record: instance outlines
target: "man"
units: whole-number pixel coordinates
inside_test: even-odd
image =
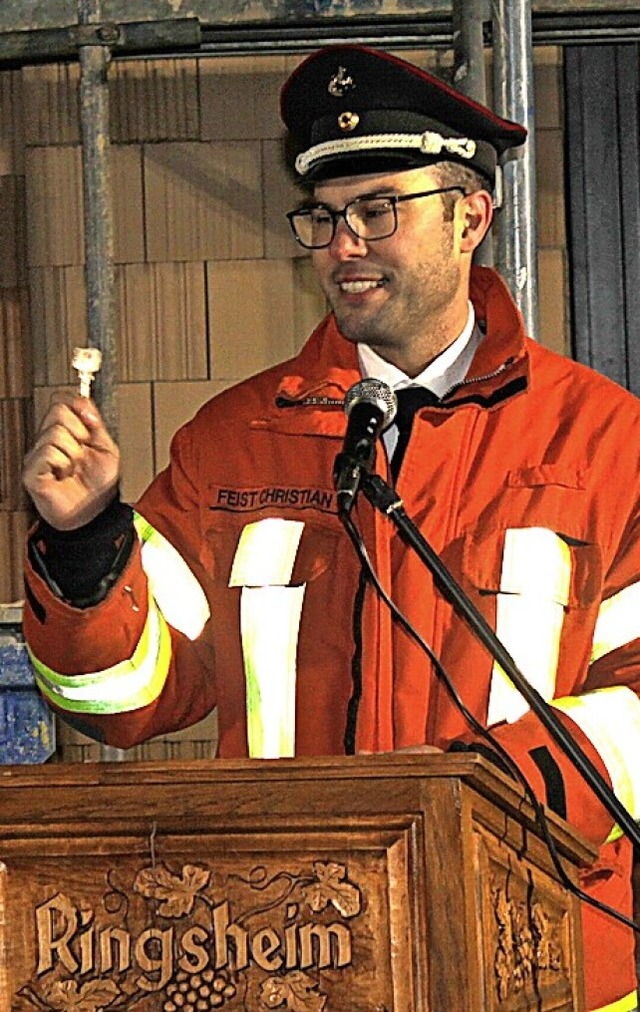
[[[639,815],[640,557],[637,529],[640,411],[636,400],[604,378],[527,340],[520,315],[496,273],[470,264],[491,223],[493,179],[498,156],[524,142],[525,133],[404,61],[360,47],[330,47],[302,62],[282,90],[282,112],[296,149],[296,170],[311,187],[310,200],[288,216],[298,241],[309,248],[331,310],[299,355],[213,399],[174,438],[170,465],[143,496],[136,516],[117,498],[119,454],[91,401],[67,396],[54,402],[25,465],[25,483],[42,518],[29,539],[25,628],[40,686],[50,702],[76,726],[121,748],[196,721],[218,706],[221,756],[309,755],[463,746],[475,738],[429,669],[427,661],[365,580],[336,513],[331,471],[345,434],[344,395],[363,375],[378,377],[399,392],[412,385],[429,392],[401,432],[393,425],[378,448],[374,469],[397,487],[408,513],[477,604],[523,670],[635,817]],[[542,798],[601,848],[598,864],[584,876],[584,888],[629,916],[631,848],[576,772],[389,525],[361,496],[352,513],[384,586],[451,674],[466,705],[496,736]],[[627,1012],[635,1006],[633,932],[586,906],[584,913],[588,1008]]]

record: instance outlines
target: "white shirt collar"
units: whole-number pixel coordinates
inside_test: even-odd
[[[380,357],[369,345],[358,344],[358,351],[360,366],[363,377],[373,377],[381,380],[394,390],[413,385],[423,386],[431,391],[439,398],[465,378],[482,335],[475,325],[475,313],[472,304],[469,300],[467,321],[461,334],[418,375],[414,378],[409,377],[398,368]]]

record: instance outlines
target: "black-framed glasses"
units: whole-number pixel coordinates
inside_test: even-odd
[[[287,212],[286,216],[298,243],[306,248],[313,249],[328,247],[333,240],[339,219],[343,218],[347,226],[355,237],[369,241],[374,241],[390,237],[395,233],[398,227],[397,205],[403,202],[434,195],[457,191],[466,196],[466,190],[461,186],[450,186],[422,192],[357,198],[349,202],[340,210],[336,210],[323,203],[312,204]]]

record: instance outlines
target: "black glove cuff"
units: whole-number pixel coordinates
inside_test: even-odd
[[[126,567],[135,539],[132,508],[116,497],[104,511],[83,527],[68,531],[57,530],[41,519],[29,542],[28,550],[31,563],[56,594],[74,607],[85,608],[98,604],[103,599]]]

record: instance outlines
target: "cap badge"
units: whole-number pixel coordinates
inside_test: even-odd
[[[340,97],[344,94],[346,90],[351,89],[356,87],[352,77],[347,73],[346,68],[341,66],[331,78],[328,85],[328,92],[334,97]]]
[[[343,132],[350,132],[355,129],[358,125],[360,118],[358,114],[353,112],[342,112],[338,118],[338,125]]]

